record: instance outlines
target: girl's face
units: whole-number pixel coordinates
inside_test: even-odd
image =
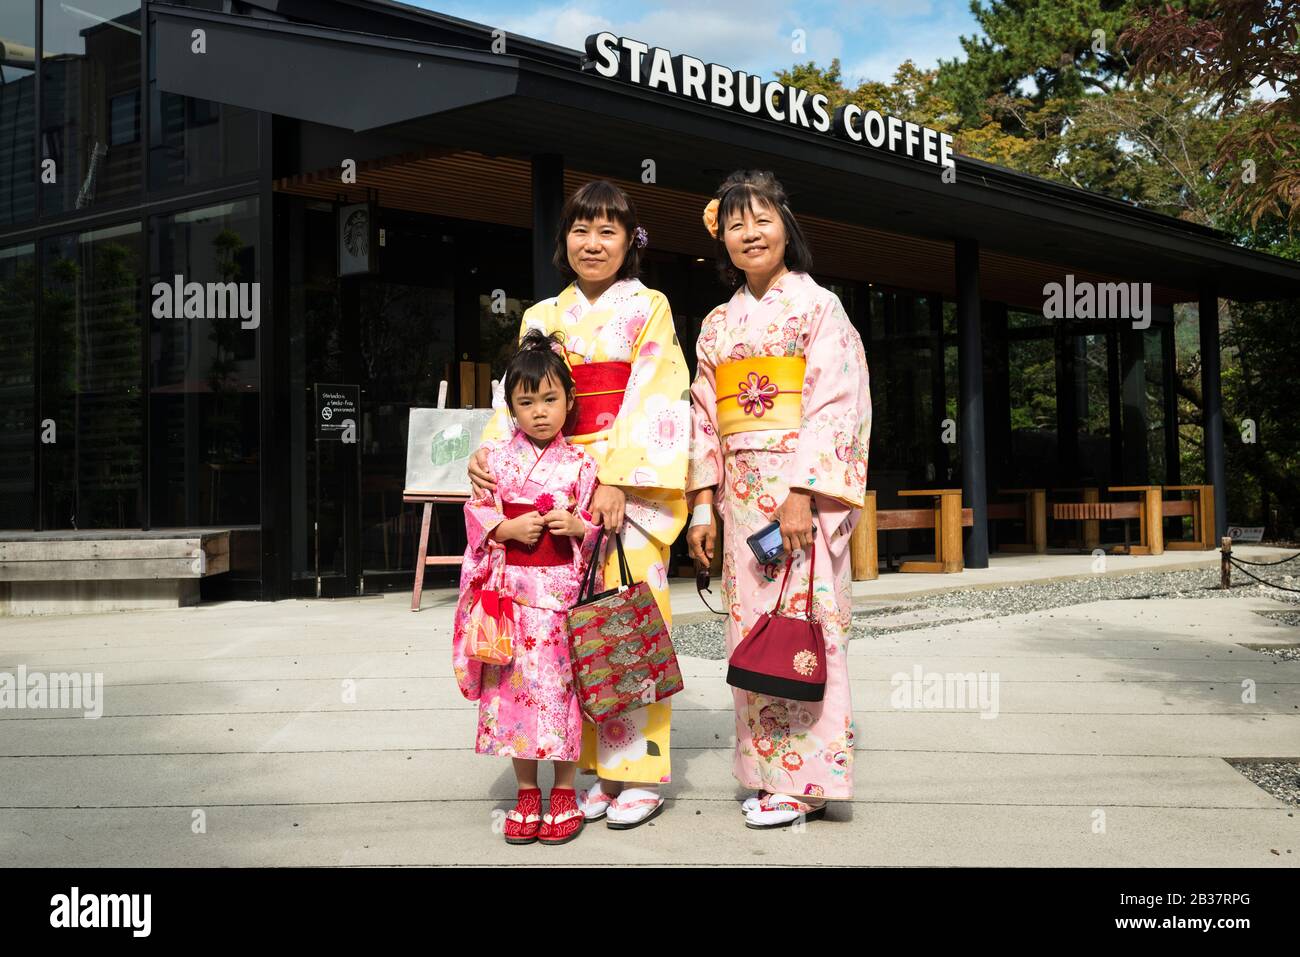
[[[517,383],[510,398],[511,410],[522,431],[535,440],[542,442],[549,441],[560,432],[574,400],[571,395],[567,395],[561,383],[551,374],[539,383],[536,391],[527,391],[523,382]]]
[[[723,227],[724,243],[733,265],[747,274],[762,276],[769,275],[779,269],[783,263],[786,244],[786,234],[783,222],[778,212],[769,205],[756,202],[743,210],[743,215],[732,214]]]
[[[630,245],[631,237],[621,222],[602,216],[592,220],[578,220],[573,223],[567,235],[567,252],[569,264],[577,276],[588,283],[599,284],[613,278],[622,266]]]

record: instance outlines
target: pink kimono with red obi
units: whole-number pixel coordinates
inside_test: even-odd
[[[526,434],[517,429],[509,440],[488,441],[488,467],[497,481],[496,493],[480,492],[465,505],[467,541],[453,632],[453,662],[456,681],[465,698],[480,702],[475,748],[478,753],[517,758],[576,761],[580,755],[583,720],[573,680],[566,618],[568,610],[577,600],[598,529],[588,510],[597,482],[597,462],[581,448],[558,436],[541,451]],[[468,659],[465,650],[468,618],[476,596],[482,588],[497,588],[513,598],[518,626],[512,663],[499,666]],[[543,533],[542,539],[531,548],[514,541],[503,543],[490,540],[490,532],[506,518],[533,511],[539,496],[550,494],[556,507],[577,512],[587,527],[582,538]],[[597,588],[603,583],[598,570]]]

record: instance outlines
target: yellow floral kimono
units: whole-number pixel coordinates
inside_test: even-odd
[[[556,296],[536,303],[523,315],[520,336],[531,328],[565,333],[569,364],[627,362],[632,367],[617,415],[607,429],[568,436],[571,443],[582,446],[597,461],[599,483],[623,487],[627,494],[626,515],[621,533],[632,576],[649,583],[665,621],[671,626],[667,565],[670,547],[686,524],[687,510],[684,497],[690,436],[688,371],[666,297],[635,279],[618,280],[591,304],[573,282]],[[661,783],[670,781],[670,701],[660,702],[602,722],[599,726],[584,721],[581,767],[611,781]],[[499,407],[484,432],[482,441],[506,438],[510,432],[509,410]],[[612,546],[606,551],[605,582],[618,582],[617,552]]]

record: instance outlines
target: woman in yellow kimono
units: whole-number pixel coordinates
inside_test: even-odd
[[[689,445],[689,375],[666,297],[636,279],[646,238],[630,198],[619,188],[604,180],[586,184],[570,197],[562,212],[554,263],[571,281],[557,296],[538,302],[524,313],[520,334],[531,328],[565,333],[565,347],[577,386],[578,400],[564,431],[571,442],[582,446],[597,460],[599,485],[589,511],[609,530],[619,529],[633,577],[649,583],[666,623],[671,624],[667,566],[670,548],[686,522],[685,486]],[[588,820],[606,816],[609,828],[633,828],[662,811],[663,801],[656,786],[670,781],[670,701],[663,701],[599,723],[584,722],[581,769],[597,771],[598,779],[578,800]],[[508,411],[499,407],[483,433],[483,443],[509,434]],[[470,479],[476,487],[494,487],[479,450],[469,463]],[[605,582],[618,581],[616,549],[606,550]]]

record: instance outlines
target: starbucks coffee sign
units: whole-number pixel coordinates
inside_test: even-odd
[[[615,79],[814,132],[834,136],[869,148],[887,151],[941,167],[954,167],[951,135],[850,103],[831,111],[827,96],[774,80],[764,81],[760,76],[703,61],[608,32],[588,36],[583,71]]]

